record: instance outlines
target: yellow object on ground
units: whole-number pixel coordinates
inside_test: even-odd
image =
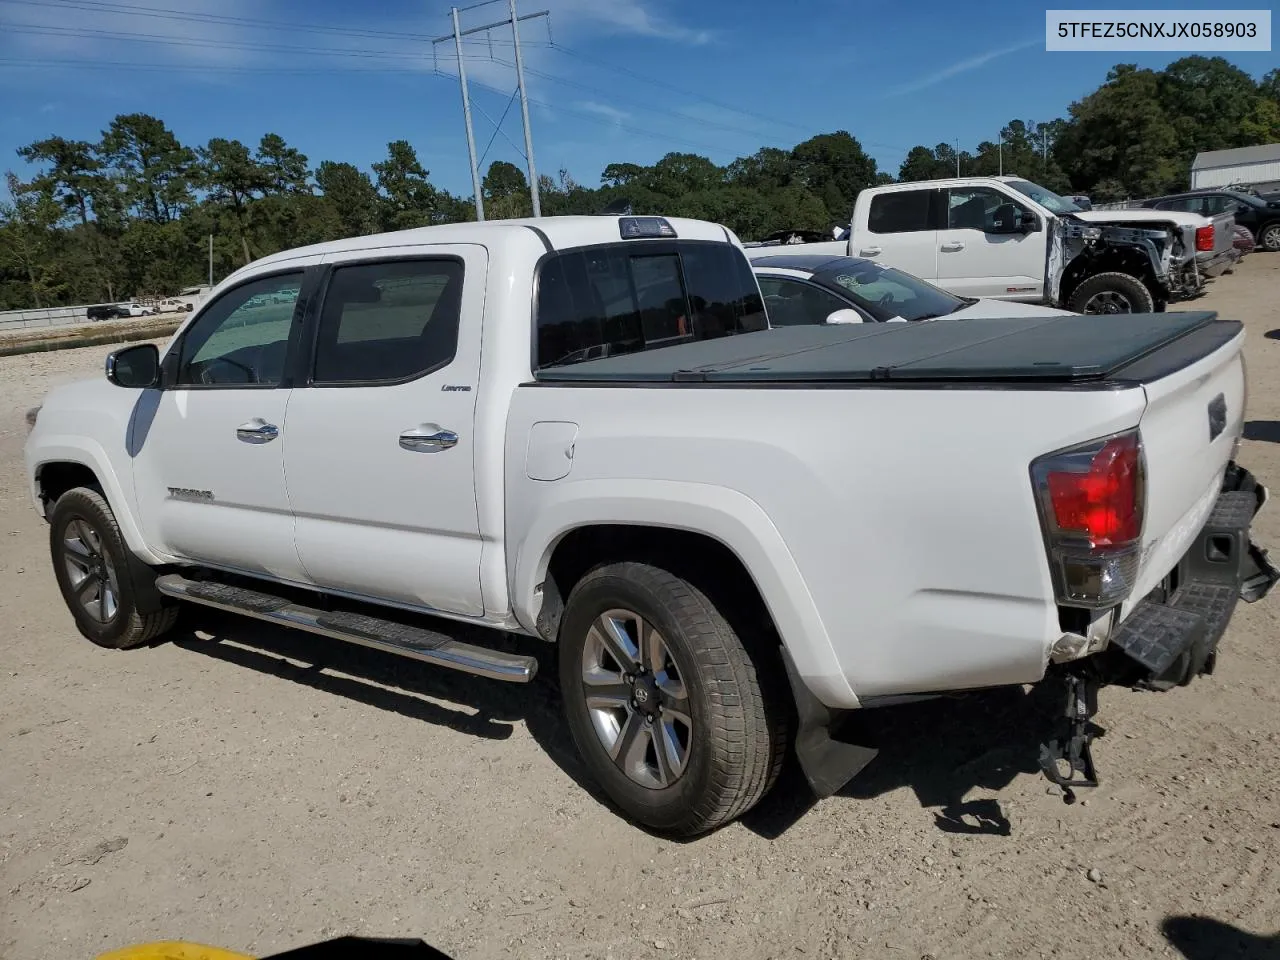
[[[256,960],[250,956],[200,944],[180,941],[164,941],[123,948],[99,955],[98,960]]]

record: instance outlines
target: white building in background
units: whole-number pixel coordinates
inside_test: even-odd
[[[1262,184],[1280,180],[1280,143],[1198,153],[1194,160],[1191,169],[1191,188],[1196,189],[1244,185]]]

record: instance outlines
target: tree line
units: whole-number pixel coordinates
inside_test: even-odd
[[[0,204],[0,309],[115,301],[134,296],[163,295],[207,279],[208,237],[212,235],[215,280],[246,262],[279,250],[341,237],[474,219],[473,199],[437,188],[408,140],[393,141],[369,173],[345,162],[324,160],[316,164],[273,132],[253,146],[217,137],[200,146],[183,145],[161,119],[140,113],[114,117],[97,143],[50,136],[16,151],[36,174],[25,180],[7,173],[8,200]],[[789,149],[767,147],[722,166],[694,153],[671,152],[654,164],[610,163],[594,188],[580,184],[566,171],[539,180],[543,215],[593,214],[625,204],[635,212],[695,217],[725,223],[746,240],[789,229],[824,231],[847,221],[857,192],[869,185],[961,175],[1017,173],[1059,192],[1085,194],[1099,202],[1173,191],[1187,187],[1191,160],[1196,152],[1280,141],[1280,69],[1258,81],[1223,59],[1191,55],[1159,71],[1117,64],[1100,87],[1070,106],[1067,117],[1040,123],[1013,119],[993,140],[961,152],[949,144],[912,147],[896,172],[883,171],[849,131],[821,133]],[[481,187],[488,220],[530,215],[528,179],[516,165],[498,160],[487,168]]]

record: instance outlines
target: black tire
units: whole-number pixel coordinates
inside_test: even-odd
[[[1280,252],[1280,222],[1273,222],[1264,225],[1260,230],[1256,242],[1259,247],[1270,252]]]
[[[130,576],[129,551],[109,505],[99,491],[82,487],[65,492],[55,503],[50,517],[50,551],[58,586],[81,634],[97,645],[112,649],[127,649],[153,640],[172,628],[180,610],[175,603],[152,613],[139,613],[136,607],[133,583]]]
[[[676,836],[692,836],[712,830],[740,816],[758,802],[776,781],[785,755],[789,715],[774,683],[764,682],[744,643],[705,593],[691,583],[662,568],[640,562],[622,562],[600,567],[586,575],[570,592],[559,630],[559,671],[566,716],[575,744],[588,770],[610,799],[631,819],[651,829]],[[623,770],[622,759],[616,764],[592,720],[584,684],[584,666],[593,626],[608,610],[630,610],[658,630],[692,722],[685,730],[685,754],[682,769],[666,786],[645,785]],[[618,725],[617,743],[622,743],[630,716],[642,717],[636,695],[639,679],[630,686],[632,701]],[[654,756],[654,769],[664,766],[657,758],[658,739],[650,733],[644,757]],[[667,730],[663,713],[648,730]],[[667,760],[667,773],[676,768]]]
[[[1150,291],[1139,279],[1127,274],[1116,272],[1108,272],[1091,276],[1080,283],[1072,293],[1067,302],[1067,309],[1076,313],[1108,314],[1113,313],[1154,313],[1154,299]]]

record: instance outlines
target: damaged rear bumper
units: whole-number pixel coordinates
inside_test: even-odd
[[[1198,675],[1212,671],[1219,644],[1239,600],[1253,603],[1265,596],[1280,579],[1280,572],[1249,536],[1253,518],[1267,500],[1267,490],[1246,470],[1233,463],[1228,466],[1221,493],[1206,523],[1164,585],[1140,602],[1110,638],[1110,682],[1164,690],[1191,682]]]

